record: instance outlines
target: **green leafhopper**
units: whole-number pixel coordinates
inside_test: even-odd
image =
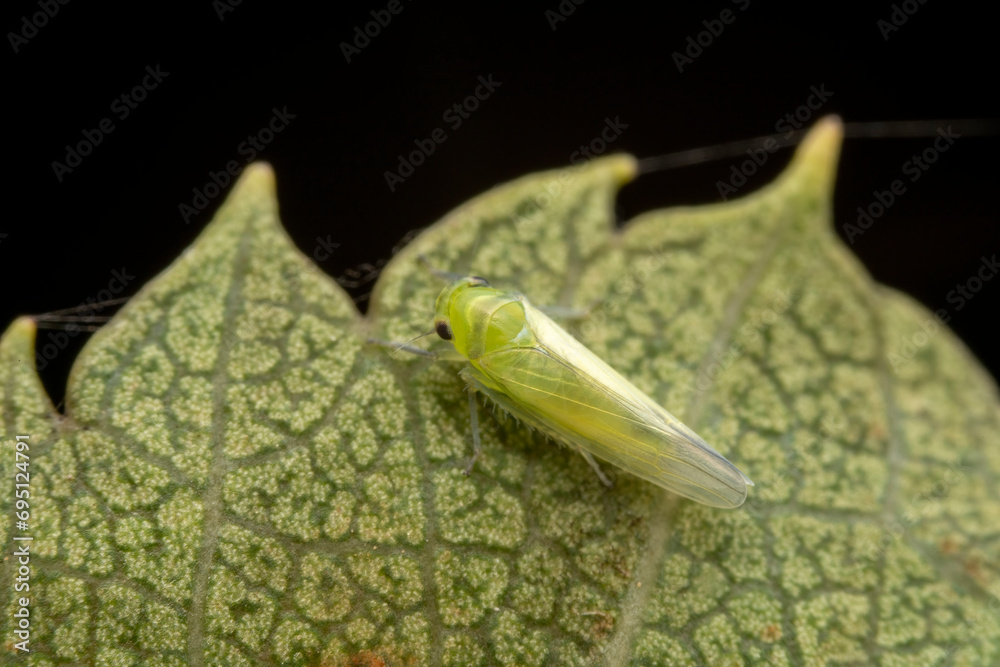
[[[459,373],[471,389],[482,393],[513,416],[558,441],[578,450],[605,484],[611,485],[593,457],[609,462],[626,471],[676,493],[711,506],[734,509],[744,503],[751,480],[678,419],[665,410],[518,293],[492,288],[484,278],[469,276],[454,281],[440,292],[435,305],[435,333],[452,343],[457,354],[470,363]],[[474,397],[469,391],[476,461],[480,448]]]

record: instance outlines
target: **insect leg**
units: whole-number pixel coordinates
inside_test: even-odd
[[[613,486],[613,482],[604,474],[594,457],[588,452],[578,447],[577,450],[584,458],[596,473],[600,480],[604,485],[609,487]]]
[[[471,426],[473,439],[473,456],[463,473],[467,476],[470,475],[474,465],[480,454],[482,449],[478,423],[478,408],[474,392],[470,386],[468,393],[469,401]]]
[[[591,454],[577,445],[570,439],[549,428],[528,411],[519,407],[501,392],[487,384],[490,380],[474,368],[466,367],[459,373],[467,383],[470,390],[470,408],[473,412],[474,440],[475,451],[473,461],[478,455],[480,445],[477,424],[476,407],[472,399],[471,389],[481,392],[502,409],[527,425],[579,452],[589,464],[603,484],[609,487],[613,486],[612,480],[604,473],[595,459]]]

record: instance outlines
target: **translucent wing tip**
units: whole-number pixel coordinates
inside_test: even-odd
[[[744,473],[734,466],[732,466],[732,470],[736,472],[743,483],[743,488],[738,490],[734,487],[729,487],[735,492],[736,497],[727,498],[728,502],[720,503],[715,506],[726,508],[734,509],[743,505],[747,498],[749,487],[755,486],[754,482]],[[700,501],[706,502],[704,499]]]

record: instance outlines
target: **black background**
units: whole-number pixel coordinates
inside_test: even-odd
[[[834,92],[822,109],[852,121],[996,118],[995,24],[970,3],[911,2],[917,11],[885,40],[877,24],[894,12],[889,2],[848,10],[826,2],[808,14],[751,0],[745,11],[727,0],[677,8],[586,1],[553,30],[545,10],[559,11],[555,0],[528,8],[491,3],[471,8],[402,0],[402,11],[347,63],[340,46],[388,2],[344,3],[323,9],[292,3],[244,2],[219,15],[223,2],[162,6],[103,3],[70,1],[16,52],[5,39],[8,201],[13,203],[0,224],[0,258],[6,278],[0,320],[73,306],[107,288],[114,269],[135,275],[129,294],[163,269],[198,235],[224,196],[186,223],[177,209],[230,160],[243,160],[236,146],[268,124],[273,108],[286,108],[295,118],[260,155],[276,169],[282,219],[298,246],[310,254],[320,236],[340,245],[321,265],[332,277],[391,256],[393,246],[410,230],[426,226],[460,203],[493,185],[533,171],[566,165],[575,149],[598,135],[607,116],[629,124],[613,147],[642,157],[773,133],[776,121],[805,102],[813,85]],[[1000,278],[988,284],[959,311],[945,300],[950,290],[976,273],[982,256],[1000,252],[994,193],[1000,144],[996,138],[963,137],[852,246],[877,280],[912,294],[931,309],[949,308],[952,326],[996,377],[1000,372],[994,316],[1000,305]],[[838,228],[901,174],[902,163],[931,143],[931,139],[848,140],[842,156],[835,206]],[[727,178],[732,159],[645,176],[624,189],[619,203],[622,220],[651,208],[718,201],[716,181]],[[383,173],[439,126],[449,138],[393,193]],[[60,183],[50,165],[108,116],[116,129]],[[671,56],[728,7],[737,17],[680,73]],[[456,130],[443,121],[442,113],[474,91],[479,76],[491,76],[502,85]],[[141,82],[148,65],[170,73],[124,121],[111,110],[112,101]],[[57,402],[82,335],[42,373]],[[21,32],[22,18],[40,11],[37,1],[4,3],[3,32]],[[765,185],[788,160],[787,149],[773,156],[740,193]],[[369,285],[352,290],[363,310]]]

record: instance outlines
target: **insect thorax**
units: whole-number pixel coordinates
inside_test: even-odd
[[[530,347],[536,344],[527,322],[524,306],[520,299],[510,293],[490,288],[473,288],[456,295],[452,308],[451,326],[454,333],[454,343],[457,350],[469,359],[476,359],[488,353],[513,347]]]

